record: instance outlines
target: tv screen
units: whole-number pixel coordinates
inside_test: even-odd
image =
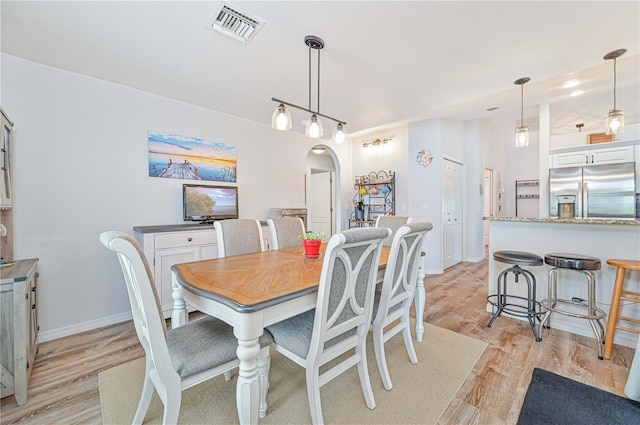
[[[184,221],[201,221],[206,222],[223,219],[238,218],[238,192],[237,187],[225,186],[213,186],[193,184],[183,184],[183,205]]]

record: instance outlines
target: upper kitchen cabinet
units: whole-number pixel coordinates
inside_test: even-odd
[[[12,200],[11,169],[11,155],[12,135],[13,123],[7,116],[4,111],[0,107],[1,117],[0,152],[0,170],[2,174],[0,180],[0,209],[8,209],[12,207]]]
[[[603,144],[603,146],[591,146],[587,149],[583,148],[585,147],[557,149],[550,151],[550,160],[551,168],[572,167],[577,166],[607,164],[630,162],[635,162],[634,151],[634,146],[638,144],[638,140],[629,142],[614,142]]]

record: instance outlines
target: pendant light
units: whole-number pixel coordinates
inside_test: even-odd
[[[324,46],[324,42],[321,38],[311,35],[305,37],[305,43],[309,48],[309,107],[306,108],[272,97],[271,100],[279,104],[272,116],[272,128],[278,130],[290,130],[292,127],[292,121],[290,113],[286,107],[288,106],[311,113],[310,117],[307,121],[305,128],[305,136],[311,138],[321,138],[324,132],[322,123],[318,117],[327,118],[337,123],[332,133],[332,139],[336,144],[340,144],[344,143],[347,137],[347,133],[345,129],[346,122],[320,113],[320,51]],[[311,53],[312,49],[317,51],[317,62],[318,66],[317,75],[317,111],[311,110]]]
[[[613,59],[614,63],[614,74],[613,97],[613,109],[609,110],[606,119],[606,134],[609,135],[624,132],[624,115],[623,111],[616,108],[616,62],[617,58],[625,53],[627,49],[619,49],[608,53],[604,57],[605,60]]]
[[[529,145],[529,130],[527,126],[524,126],[523,113],[523,88],[524,84],[530,81],[530,77],[524,77],[515,81],[514,84],[521,86],[521,117],[520,126],[517,126],[515,130],[515,142],[516,148],[525,147]]]

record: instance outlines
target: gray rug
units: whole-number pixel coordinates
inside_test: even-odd
[[[321,399],[325,423],[357,424],[433,424],[445,410],[486,348],[486,343],[440,328],[426,324],[423,342],[414,344],[420,362],[416,366],[410,363],[400,334],[386,343],[388,364],[394,388],[387,392],[382,385],[370,339],[367,346],[369,371],[377,407],[373,411],[366,408],[356,369],[352,368],[321,388]],[[302,424],[311,422],[307,398],[304,369],[271,349],[272,358],[267,417],[258,421],[262,424]],[[144,359],[138,359],[99,373],[99,388],[104,425],[130,424],[138,404],[144,373]],[[236,375],[229,383],[220,376],[186,390],[183,394],[179,424],[225,424],[238,422],[235,399]],[[161,424],[163,406],[155,393],[145,424]]]
[[[640,425],[640,403],[561,376],[535,367],[518,420],[518,425],[550,425],[554,424],[571,425]]]

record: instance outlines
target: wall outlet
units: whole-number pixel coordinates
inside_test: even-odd
[[[583,300],[582,295],[580,290],[572,290],[571,293],[571,298],[573,301],[582,300]]]

